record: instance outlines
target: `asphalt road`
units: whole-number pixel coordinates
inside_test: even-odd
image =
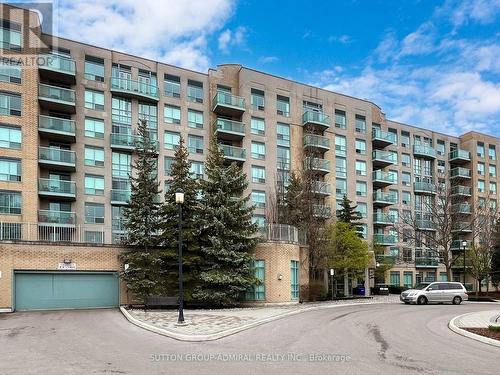
[[[446,327],[452,317],[463,313],[494,308],[491,304],[465,303],[459,306],[445,305],[411,306],[402,304],[360,305],[308,312],[279,320],[216,341],[200,343],[181,342],[143,330],[127,322],[117,310],[93,310],[0,314],[0,374],[238,374],[379,374],[498,374],[500,366],[500,349],[457,335]]]

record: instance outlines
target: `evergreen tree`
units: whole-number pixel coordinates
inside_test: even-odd
[[[206,171],[207,179],[201,182],[203,198],[200,202],[200,230],[198,238],[201,242],[201,250],[204,257],[204,266],[200,276],[203,285],[198,287],[193,296],[214,305],[225,306],[235,305],[243,292],[256,282],[250,263],[253,258],[251,253],[257,244],[258,238],[255,234],[257,230],[257,226],[251,222],[253,207],[248,205],[249,197],[243,195],[248,184],[246,177],[240,166],[234,163],[228,167],[224,166],[224,157],[214,136],[210,143],[209,152],[206,163]]]
[[[146,121],[142,120],[138,124],[138,140],[135,145],[136,159],[133,163],[132,167],[135,172],[130,178],[131,186],[131,195],[129,206],[124,209],[124,223],[125,235],[121,242],[128,248],[121,258],[124,263],[129,265],[128,269],[122,274],[129,290],[137,297],[143,300],[148,296],[158,292],[158,281],[162,265],[158,255],[159,238],[157,234],[159,227],[159,208],[158,197],[159,191],[156,176],[157,154],[155,144],[151,141]]]
[[[360,213],[356,209],[357,205],[352,206],[352,201],[349,200],[345,194],[344,194],[340,209],[337,212],[337,217],[340,222],[347,223],[352,227],[356,225],[361,218]]]
[[[492,252],[491,261],[491,279],[492,283],[496,286],[497,290],[500,288],[500,221],[498,221],[496,225],[496,232],[494,238],[494,247]]]
[[[300,228],[304,227],[306,219],[306,213],[304,199],[304,188],[303,183],[299,175],[292,171],[289,176],[288,185],[284,195],[283,208],[284,214],[281,223],[291,225]]]
[[[165,202],[161,211],[162,222],[161,227],[162,259],[165,265],[162,282],[166,295],[175,295],[178,291],[178,240],[179,236],[178,225],[179,221],[178,214],[178,205],[175,201],[175,193],[181,190],[184,194],[184,202],[182,206],[183,272],[185,299],[190,300],[195,286],[198,280],[201,257],[198,239],[194,233],[198,225],[198,217],[199,205],[198,200],[199,182],[194,179],[190,170],[189,154],[182,136],[171,167],[171,179],[169,185],[169,189],[165,194]]]

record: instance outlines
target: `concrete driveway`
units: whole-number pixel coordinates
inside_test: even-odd
[[[143,330],[127,322],[118,310],[85,310],[0,314],[0,374],[235,374],[309,374],[317,372],[347,374],[400,374],[404,373],[435,374],[497,374],[500,361],[500,350],[458,335],[447,328],[448,321],[454,316],[468,312],[492,309],[492,305],[466,303],[459,306],[445,305],[410,306],[398,304],[349,306],[304,313],[263,325],[241,333],[212,342],[196,343],[181,342]]]

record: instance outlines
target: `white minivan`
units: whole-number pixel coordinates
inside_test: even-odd
[[[437,303],[445,303],[449,302],[457,305],[464,301],[468,301],[468,295],[465,287],[460,282],[435,282],[402,292],[400,296],[401,301],[407,304],[414,303],[418,304]]]

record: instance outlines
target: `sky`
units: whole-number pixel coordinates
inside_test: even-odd
[[[337,92],[369,100],[379,105],[389,119],[454,135],[474,130],[500,136],[500,0],[301,0],[140,0],[58,0],[56,26],[60,36],[149,58],[203,72],[217,64],[235,63]]]

